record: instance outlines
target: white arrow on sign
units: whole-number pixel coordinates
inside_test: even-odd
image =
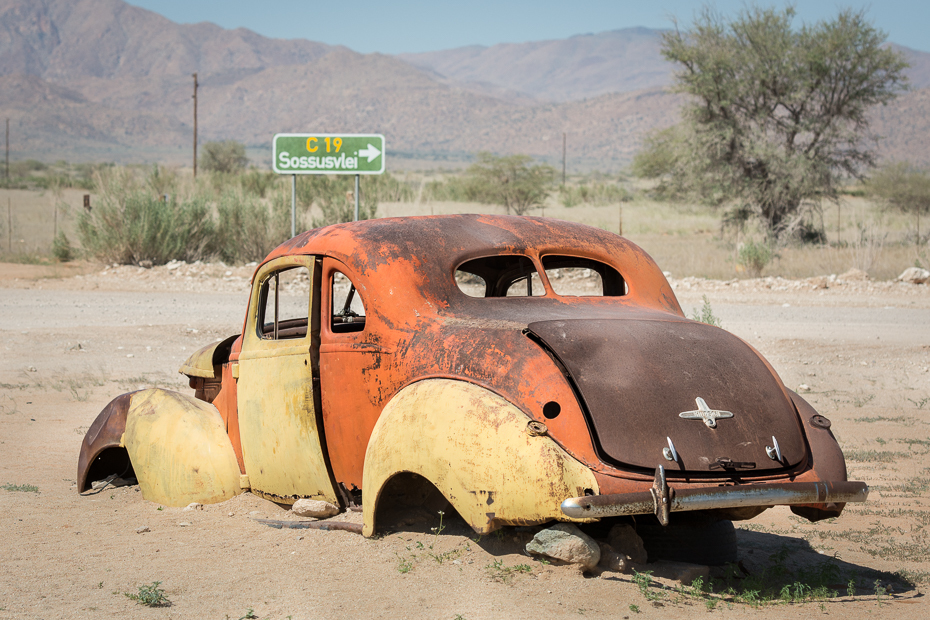
[[[358,151],[358,155],[363,157],[367,157],[368,162],[371,162],[381,154],[380,150],[373,145],[369,143],[366,149],[362,149]]]

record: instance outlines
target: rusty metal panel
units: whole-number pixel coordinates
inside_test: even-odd
[[[430,379],[417,382],[403,389],[386,408],[374,430],[365,456],[364,489],[365,536],[375,532],[375,518],[380,491],[391,477],[401,472],[411,472],[423,476],[437,488],[476,532],[487,533],[505,525],[529,525],[565,518],[559,504],[569,495],[599,492],[596,481],[589,469],[562,450],[546,433],[543,426],[531,420],[511,403],[483,388],[466,382],[443,379]]]
[[[598,443],[605,456],[617,463],[642,468],[652,468],[664,463],[670,476],[682,471],[729,476],[784,469],[803,462],[807,450],[793,406],[779,380],[753,349],[727,332],[703,323],[656,319],[570,320],[532,323],[528,328],[550,347],[569,370],[585,402]],[[779,462],[769,457],[765,449],[773,445],[772,437],[777,438],[783,459]],[[720,419],[706,422],[707,413],[702,411],[701,402],[719,412]]]
[[[253,492],[281,503],[291,503],[299,498],[308,497],[339,503],[329,472],[323,449],[322,428],[319,421],[318,396],[315,392],[314,375],[318,368],[319,330],[319,313],[311,295],[306,298],[311,322],[303,337],[277,340],[261,338],[258,333],[259,301],[258,289],[273,272],[286,267],[303,266],[309,270],[311,284],[317,281],[319,267],[313,257],[286,257],[265,265],[254,279],[251,300],[241,350],[238,355],[239,375],[237,388],[239,433],[244,464]],[[317,284],[310,287],[311,292],[320,290]]]
[[[213,503],[228,500],[241,492],[239,467],[221,417],[214,406],[192,397],[161,389],[150,389],[134,393],[131,398],[122,443],[126,447],[144,498],[169,506],[184,506],[192,502]]]

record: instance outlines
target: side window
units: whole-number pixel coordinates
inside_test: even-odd
[[[462,264],[455,273],[455,280],[460,290],[467,295],[473,297],[537,297],[545,295],[545,289],[536,268],[528,257],[516,255],[501,255],[475,259]]]
[[[273,273],[262,284],[259,315],[260,337],[264,339],[281,340],[303,338],[307,335],[308,317],[310,302],[310,283],[309,272],[306,267],[293,267]]]
[[[553,255],[541,257],[542,263],[551,287],[556,294],[562,296],[624,296],[628,291],[625,280],[614,268],[604,263],[590,259]]]
[[[331,329],[333,333],[363,332],[365,325],[365,309],[363,301],[355,286],[342,272],[335,271],[331,283],[332,288],[331,293],[332,304],[331,315]]]

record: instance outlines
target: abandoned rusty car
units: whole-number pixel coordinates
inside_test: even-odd
[[[80,492],[109,475],[132,471],[145,499],[171,506],[221,502],[247,490],[283,505],[308,497],[363,510],[365,536],[375,533],[380,506],[389,502],[388,486],[429,483],[476,532],[556,521],[586,522],[642,514],[663,525],[689,514],[728,520],[749,519],[771,506],[783,505],[813,521],[839,515],[846,502],[866,500],[866,484],[848,481],[844,458],[826,418],[784,385],[769,363],[747,343],[722,329],[687,319],[663,273],[645,252],[622,237],[588,226],[543,218],[463,215],[383,219],[334,225],[305,232],[279,246],[256,269],[241,334],[200,349],[182,367],[195,395],[150,388],[116,397],[101,413],[85,436],[77,469]]]

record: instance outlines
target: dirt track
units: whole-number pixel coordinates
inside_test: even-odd
[[[280,507],[249,495],[193,513],[145,502],[135,487],[121,487],[83,498],[74,489],[77,454],[83,434],[100,409],[114,396],[144,384],[188,389],[176,368],[197,347],[240,330],[251,268],[177,265],[173,268],[88,270],[82,277],[49,278],[39,269],[0,265],[0,485],[36,485],[40,492],[0,490],[0,618],[241,618],[251,608],[259,618],[562,618],[686,617],[706,611],[704,601],[664,592],[658,605],[644,598],[628,575],[581,576],[572,568],[541,564],[521,553],[532,532],[512,529],[478,540],[459,520],[446,518],[441,536],[429,533],[439,522],[430,514],[400,530],[369,540],[347,532],[270,529],[255,518],[287,518]],[[826,290],[810,283],[767,280],[731,283],[688,280],[674,282],[683,307],[690,314],[706,293],[724,327],[749,341],[769,359],[791,389],[808,386],[804,396],[829,419],[848,457],[851,478],[866,480],[873,488],[868,504],[849,507],[839,520],[812,525],[779,507],[739,526],[741,561],[756,575],[771,564],[769,555],[784,547],[789,550],[789,565],[813,570],[835,565],[840,596],[823,604],[828,615],[917,618],[930,612],[924,594],[930,579],[930,285],[832,283]],[[729,616],[803,617],[822,612],[818,603],[756,607],[721,602],[713,613]],[[155,610],[137,605],[123,594],[159,580],[173,605]],[[846,595],[848,576],[860,581],[854,599]],[[876,601],[874,580],[894,591]],[[909,581],[890,574],[904,570]],[[530,571],[507,570],[526,564]]]

